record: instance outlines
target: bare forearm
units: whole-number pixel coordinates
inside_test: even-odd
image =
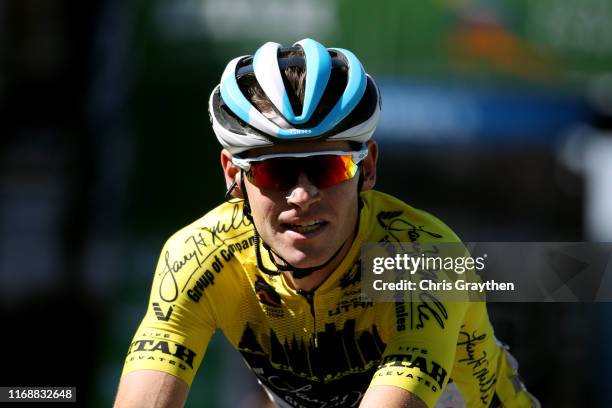
[[[386,385],[378,385],[368,389],[360,405],[360,408],[427,408],[426,404],[418,397],[410,392],[398,387]]]
[[[114,406],[116,408],[182,408],[185,403],[189,389],[186,383],[174,376],[161,372],[149,370],[143,370],[130,373],[124,376],[121,380]]]

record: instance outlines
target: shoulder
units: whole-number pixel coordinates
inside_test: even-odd
[[[242,201],[234,200],[220,205],[199,219],[175,232],[166,242],[161,252],[156,272],[156,276],[160,297],[165,301],[173,301],[184,295],[197,303],[208,287],[218,287],[219,282],[232,282],[224,276],[231,275],[230,270],[240,270],[239,263],[251,256],[253,245],[253,238],[251,222],[242,215]]]
[[[167,240],[166,245],[178,249],[186,245],[196,250],[213,249],[226,245],[228,242],[249,234],[252,230],[251,223],[243,214],[243,200],[233,200],[225,203],[218,206],[190,224],[178,230]]]
[[[389,241],[408,242],[421,241],[460,242],[459,238],[452,229],[439,219],[430,213],[413,207],[401,200],[388,194],[377,191],[368,191],[360,194],[364,204],[363,216],[367,217],[366,223],[373,228],[385,231]]]

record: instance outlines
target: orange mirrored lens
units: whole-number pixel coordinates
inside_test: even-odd
[[[251,168],[246,174],[248,181],[261,188],[280,190],[287,190],[296,185],[300,173],[304,173],[317,188],[324,189],[352,178],[357,172],[359,166],[354,163],[351,155],[325,155],[303,158],[275,158],[251,163]]]

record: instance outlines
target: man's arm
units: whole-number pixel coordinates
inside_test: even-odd
[[[167,241],[162,250],[153,280],[150,299],[144,317],[127,349],[126,357],[115,405],[117,407],[182,407],[185,403],[190,385],[203,359],[210,340],[216,329],[216,314],[209,301],[210,287],[205,294],[200,292],[197,298],[189,295],[190,290],[178,291],[192,286],[196,276],[202,277],[213,266],[208,251],[200,256],[210,260],[205,263],[196,255],[200,249],[193,249],[193,241],[190,237],[197,236],[198,226],[194,224],[180,230]],[[231,292],[218,278],[214,289],[219,291],[218,295]],[[209,251],[215,251],[216,247],[210,246]],[[231,267],[226,264],[226,270]],[[223,307],[228,308],[224,302]]]
[[[389,385],[379,385],[368,388],[359,408],[427,408],[427,405],[418,397],[414,394],[402,388]]]
[[[138,370],[124,375],[121,379],[114,406],[116,408],[130,408],[134,407],[145,408],[183,408],[188,395],[189,387],[185,382],[177,377],[160,371],[148,370]]]

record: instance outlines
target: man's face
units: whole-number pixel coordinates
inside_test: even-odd
[[[303,268],[320,265],[328,261],[347,240],[352,240],[358,217],[358,174],[353,178],[324,189],[317,188],[302,172],[295,185],[288,190],[282,191],[260,188],[245,179],[244,182],[247,192],[255,225],[262,239],[277,253],[294,267]],[[335,142],[311,142],[270,147],[252,152],[249,156],[288,152],[304,152],[330,150],[352,150],[345,140]]]

